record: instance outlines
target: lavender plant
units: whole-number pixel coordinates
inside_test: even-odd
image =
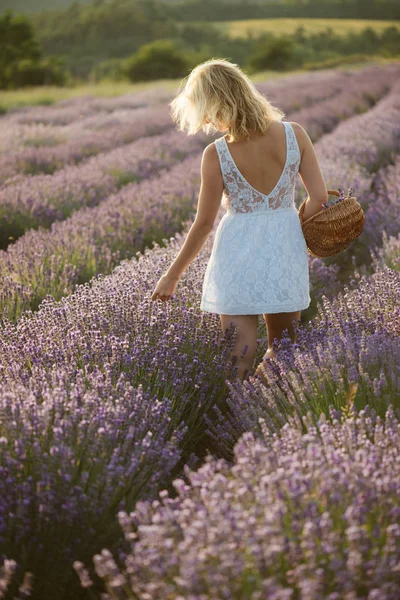
[[[400,430],[398,418],[389,407],[383,419],[367,408],[344,419],[332,408],[330,423],[322,413],[316,425],[310,418],[294,419],[282,427],[280,434],[271,434],[266,421],[260,418],[261,437],[257,439],[251,430],[244,434],[235,446],[234,465],[208,456],[205,464],[196,472],[185,466],[188,485],[181,477],[172,481],[178,496],[173,498],[164,489],[156,502],[138,502],[132,514],[120,511],[118,520],[130,549],[120,568],[109,550],[104,549],[93,557],[95,572],[103,580],[106,591],[101,597],[108,600],[120,599],[231,598],[331,598],[382,598],[396,600],[400,583],[400,512],[398,501],[400,475],[399,466]],[[80,560],[72,563],[85,589],[91,588],[90,575]]]
[[[364,245],[363,252],[368,258],[368,253],[372,257],[374,250],[381,246],[385,235],[389,237],[398,235],[399,231],[400,213],[400,199],[399,195],[400,183],[400,155],[396,153],[393,157],[393,163],[378,171],[374,179],[370,196],[369,207],[366,215],[365,230]],[[369,246],[365,245],[367,240],[369,240]]]
[[[394,236],[398,231],[397,223],[398,199],[398,175],[396,169],[397,160],[396,155],[400,147],[400,129],[392,123],[397,123],[399,118],[399,85],[395,84],[389,94],[368,112],[354,117],[339,125],[333,133],[324,136],[315,144],[320,157],[320,163],[329,188],[337,188],[339,180],[343,188],[350,188],[352,194],[356,196],[364,210],[366,221],[361,235],[343,251],[337,255],[322,259],[326,269],[335,269],[336,283],[331,288],[326,290],[329,295],[334,295],[345,284],[351,284],[354,269],[370,274],[371,253],[382,243],[382,231],[388,228]],[[298,184],[296,197],[299,198],[300,185]],[[311,310],[315,311],[315,302]],[[342,176],[338,175],[341,169]]]
[[[0,435],[4,470],[0,472],[1,489],[0,516],[0,551],[17,560],[20,580],[25,572],[34,573],[36,597],[70,598],[79,585],[70,566],[72,558],[78,554],[82,560],[109,539],[119,544],[115,521],[111,517],[119,507],[133,507],[136,500],[153,496],[181,463],[196,464],[193,448],[204,432],[202,416],[217,400],[223,389],[228,348],[219,346],[219,326],[198,329],[197,340],[193,345],[194,309],[186,309],[184,301],[176,310],[175,323],[166,324],[166,315],[161,307],[154,307],[145,292],[164,264],[161,248],[158,267],[154,264],[148,273],[150,281],[141,288],[132,272],[126,277],[129,262],[115,274],[116,279],[107,283],[108,293],[102,288],[103,277],[97,283],[99,295],[88,286],[81,286],[74,295],[58,304],[48,300],[32,318],[23,317],[16,328],[8,327],[2,332],[1,351]],[[83,523],[91,525],[83,537]]]
[[[314,93],[316,91],[314,86],[309,88],[310,97],[314,98],[311,102],[312,110],[310,110],[310,104],[306,103],[298,110],[291,115],[291,120],[298,122],[306,129],[311,139],[315,141],[333,130],[340,122],[350,118],[357,114],[366,112],[387,93],[396,82],[398,75],[394,69],[380,72],[362,71],[355,77],[349,73],[343,73],[349,77],[340,83],[334,94],[315,103]],[[375,82],[371,85],[371,76]]]
[[[188,138],[177,132],[169,133],[143,138],[126,146],[117,148],[107,153],[94,157],[82,165],[69,166],[53,175],[43,175],[24,179],[21,183],[0,189],[0,223],[1,245],[4,249],[8,245],[10,236],[15,239],[31,228],[45,227],[49,228],[52,223],[65,219],[78,209],[87,206],[97,206],[114,192],[131,182],[147,179],[162,169],[177,163],[185,156],[198,151],[205,145],[201,138]]]
[[[22,113],[17,111],[0,118],[2,136],[0,140],[0,180],[5,180],[20,173],[51,172],[63,166],[82,160],[85,156],[114,148],[122,144],[131,142],[140,137],[172,128],[173,124],[166,104],[159,104],[163,97],[158,95],[155,89],[152,105],[141,106],[135,96],[115,98],[112,103],[107,99],[101,99],[97,102],[83,98],[76,98],[73,102],[65,101],[52,108],[23,108]],[[332,97],[346,81],[346,76],[338,71],[333,77],[315,73],[312,84],[318,88],[312,99],[307,91],[311,74],[304,74],[301,78],[301,82],[292,82],[290,78],[283,78],[278,86],[273,80],[268,84],[276,96],[290,108],[287,99],[293,97],[292,86],[297,85],[296,102],[301,106],[302,94],[308,105]],[[391,75],[388,70],[384,70],[386,84],[389,84]],[[172,100],[171,94],[163,100]],[[363,72],[363,79],[368,74]],[[34,118],[29,120],[28,115]]]
[[[12,140],[19,135],[18,128],[23,130],[24,147],[13,152],[9,151],[0,158],[0,181],[12,184],[11,178],[19,174],[28,174],[33,175],[41,173],[50,174],[68,164],[76,164],[89,157],[132,142],[140,138],[163,133],[168,130],[172,130],[173,124],[166,106],[162,106],[126,111],[119,111],[106,118],[97,116],[97,122],[90,127],[91,123],[88,118],[80,121],[72,126],[40,128],[36,125],[27,130],[27,125],[9,127],[8,137]],[[36,129],[39,133],[33,136]]]
[[[64,506],[48,540],[48,529],[39,529],[35,520],[28,529],[26,520],[19,521],[21,514],[6,505],[3,515],[6,520],[15,519],[12,529],[27,539],[37,537],[26,560],[18,554],[18,546],[11,555],[7,542],[7,557],[15,559],[23,572],[36,572],[35,582],[41,598],[56,592],[63,599],[63,589],[71,593],[73,579],[67,563],[75,552],[74,560],[88,564],[82,548],[99,552],[105,545],[119,554],[123,551],[109,517],[109,530],[100,518],[91,520],[89,513],[96,506],[110,516],[113,509],[101,504],[100,489],[114,490],[115,486],[105,487],[107,456],[99,446],[106,438],[98,433],[103,427],[112,436],[118,421],[108,421],[99,407],[110,394],[117,400],[123,383],[134,388],[141,384],[148,397],[162,398],[170,408],[170,427],[178,427],[184,422],[188,428],[179,444],[185,464],[196,464],[193,447],[217,423],[211,410],[226,395],[223,386],[228,346],[219,336],[219,324],[213,315],[200,315],[187,306],[196,304],[210,243],[181,281],[180,296],[168,307],[154,307],[148,297],[163,269],[175,254],[183,236],[177,235],[167,248],[156,247],[139,257],[140,277],[135,263],[125,261],[110,277],[99,277],[89,286],[80,286],[72,296],[57,304],[49,298],[35,315],[24,317],[15,325],[7,324],[1,335],[2,395],[13,416],[3,421],[8,430],[10,420],[15,421],[15,433],[7,438],[5,456],[10,456],[8,477],[18,473],[20,488],[8,484],[11,500],[19,506],[29,489],[35,502],[40,491],[34,484],[39,475],[30,480],[18,464],[28,456],[33,460],[29,473],[50,472],[64,478],[61,486],[53,478],[48,485],[54,494],[41,499],[42,513],[51,515],[58,501]],[[238,392],[228,402],[230,414],[225,416],[216,431],[218,452],[223,452],[237,432],[236,424],[256,433],[259,417],[263,416],[272,434],[290,420],[289,402],[284,401],[284,390],[297,400],[294,416],[310,412],[316,419],[332,398],[339,401],[335,406],[347,409],[349,393],[358,404],[357,393],[362,392],[364,401],[383,398],[391,392],[400,393],[396,366],[398,359],[398,278],[382,275],[360,282],[359,294],[346,294],[330,307],[326,300],[319,319],[310,324],[309,334],[302,332],[299,339],[303,353],[293,351],[301,375],[288,368],[289,348],[271,370],[271,389],[255,385],[251,388],[227,385]],[[79,495],[79,506],[89,523],[100,523],[100,528],[91,530],[86,547],[82,541],[80,521],[68,514],[73,508],[64,499],[79,493],[74,484],[83,487],[86,497]],[[29,435],[25,423],[40,398],[40,412],[48,410],[60,420],[50,429],[48,417],[37,421],[37,434]],[[52,590],[46,591],[49,570],[46,563],[53,541],[69,522],[70,533],[56,555],[51,571]],[[76,483],[76,461],[82,454],[82,444],[74,432],[82,427],[93,453],[82,466],[81,483]],[[88,393],[78,406],[91,405],[99,419],[88,418],[74,403],[77,388]],[[63,452],[45,454],[35,441],[42,438],[48,449],[63,441]],[[132,498],[147,498],[136,491],[137,479],[128,484],[121,478]],[[86,472],[97,456],[102,456],[86,488]],[[60,398],[56,414],[51,408],[53,398]],[[45,569],[46,576],[32,560],[33,555]],[[68,438],[65,428],[74,423],[75,428]],[[360,313],[359,305],[368,305],[370,312]],[[81,420],[93,423],[93,430],[81,425]],[[65,461],[56,468],[53,457]],[[354,392],[358,377],[362,379],[359,389]],[[133,453],[120,452],[121,459]],[[335,384],[340,392],[336,399]],[[93,504],[98,495],[100,504]],[[380,302],[371,303],[372,297]]]
[[[181,456],[179,445],[187,429],[183,422],[177,427],[171,425],[171,403],[166,398],[162,401],[145,392],[141,385],[135,390],[122,373],[117,382],[112,381],[110,371],[94,367],[88,372],[79,371],[73,381],[67,369],[54,369],[45,386],[28,389],[20,385],[2,392],[0,400],[2,418],[0,426],[1,464],[0,549],[18,558],[17,576],[27,572],[34,573],[36,597],[64,597],[72,579],[68,564],[76,555],[89,557],[93,547],[116,538],[114,515],[119,506],[133,507],[138,498],[154,496],[161,483],[167,484],[171,473]]]
[[[82,119],[82,117],[89,116],[96,112],[111,113],[116,110],[125,109],[134,109],[147,107],[165,102],[169,100],[173,94],[172,91],[160,86],[161,87],[125,94],[119,97],[97,98],[89,95],[76,97],[64,100],[59,102],[53,106],[27,106],[20,108],[15,108],[8,112],[6,116],[2,117],[2,121],[26,124],[35,124],[39,123],[65,125]]]
[[[83,209],[75,213],[67,220],[53,224],[50,230],[29,231],[5,252],[0,253],[1,275],[5,284],[0,290],[1,316],[15,321],[27,308],[35,310],[48,294],[57,299],[72,292],[76,286],[89,280],[96,274],[110,272],[121,260],[132,257],[154,242],[162,242],[166,235],[173,235],[187,218],[193,213],[199,182],[200,163],[201,155],[195,154],[156,177],[137,183],[132,183],[116,194],[111,196],[97,207]]]
[[[351,395],[353,408],[360,410],[369,404],[381,417],[391,403],[400,416],[400,380],[398,370],[400,351],[398,340],[400,333],[400,273],[389,269],[379,269],[372,276],[360,278],[357,287],[351,290],[347,287],[330,301],[324,296],[317,307],[318,313],[307,325],[298,327],[296,343],[292,344],[288,336],[284,335],[280,342],[274,341],[275,357],[264,361],[266,375],[269,382],[268,388],[257,380],[246,381],[242,384],[228,382],[231,394],[227,400],[229,411],[229,426],[225,417],[217,407],[216,418],[205,415],[209,427],[207,432],[228,458],[231,454],[233,446],[243,432],[257,430],[259,417],[264,418],[272,431],[277,432],[290,416],[310,414],[317,419],[321,410],[327,414],[331,406],[338,410],[347,409],[347,400]],[[260,360],[266,349],[263,344],[256,362]]]
[[[383,241],[382,246],[378,248],[376,252],[373,252],[373,256],[372,260],[375,270],[387,267],[394,270],[400,271],[400,234],[396,236],[388,236],[387,232],[384,230],[382,235]]]
[[[3,178],[24,169],[28,172],[50,172],[64,164],[77,162],[88,155],[109,149],[145,135],[151,135],[172,128],[172,122],[168,117],[167,106],[137,109],[127,113],[95,116],[89,116],[63,131],[56,130],[52,137],[49,131],[51,146],[24,149],[16,154],[8,152],[0,161],[0,173],[3,172]],[[298,120],[311,131],[314,141],[324,132],[332,129],[340,118],[351,115],[355,109],[360,110],[360,99],[373,97],[377,99],[386,92],[392,82],[394,75],[390,69],[376,73],[372,87],[370,82],[371,72],[363,72],[351,79],[344,91],[340,91],[344,76],[335,79],[333,89],[322,80],[321,90],[325,101],[318,104],[319,113],[310,110],[310,105],[314,105],[318,98],[318,93],[312,103],[309,99],[309,92],[303,97],[308,103],[307,108],[292,115],[292,119]],[[9,211],[15,209],[13,198],[18,195],[18,211],[22,210],[21,205],[24,200],[24,184],[26,192],[34,186],[39,193],[41,202],[45,201],[46,196],[50,195],[50,204],[54,203],[52,190],[42,190],[44,181],[49,186],[52,180],[30,179],[20,181],[17,177],[17,190],[10,189],[12,180],[7,183],[7,193],[0,198]],[[296,84],[287,82],[278,88],[278,102],[284,105],[286,98],[290,97],[290,85]],[[38,207],[34,206],[37,223],[45,225],[55,219],[63,218],[68,211],[62,210],[59,216],[44,216],[44,222],[39,220]],[[305,94],[309,86],[308,79],[296,93],[297,103],[301,97],[301,93]],[[72,137],[72,141],[54,147],[54,142],[58,137],[65,142],[65,136]],[[71,171],[71,178],[82,177],[86,170]],[[88,125],[97,129],[85,136],[85,129]],[[32,201],[29,196],[29,203],[25,210],[32,210]],[[95,165],[96,161],[89,161],[88,167]],[[111,153],[107,160],[116,160]],[[12,127],[8,134],[15,137]],[[31,226],[35,226],[35,218],[31,221]],[[364,106],[365,111],[369,105],[367,101]],[[343,115],[343,106],[346,106],[346,113]],[[34,139],[28,137],[31,145]],[[57,186],[57,178],[53,183]],[[320,112],[323,105],[324,111]],[[46,210],[41,210],[46,215]],[[30,226],[28,221],[26,227]]]

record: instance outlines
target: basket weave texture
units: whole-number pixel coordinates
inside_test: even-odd
[[[355,239],[361,234],[365,220],[364,212],[360,204],[354,196],[348,196],[326,208],[304,221],[303,215],[307,198],[302,203],[299,208],[298,213],[308,251],[312,255],[319,258],[336,255],[343,250]],[[340,193],[336,190],[328,190],[328,195],[331,194],[339,197]]]

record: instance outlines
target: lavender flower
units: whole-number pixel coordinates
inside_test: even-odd
[[[400,533],[398,500],[400,476],[398,455],[400,446],[399,421],[390,408],[382,420],[369,408],[345,420],[330,412],[331,423],[323,414],[316,425],[308,418],[293,420],[272,436],[265,420],[260,419],[261,436],[257,437],[251,432],[244,433],[235,446],[234,465],[208,456],[204,465],[196,471],[184,468],[189,485],[179,478],[172,481],[178,495],[173,499],[164,489],[156,502],[139,502],[132,513],[119,512],[119,522],[130,548],[122,569],[118,569],[111,552],[104,550],[93,558],[96,573],[104,582],[110,598],[214,598],[219,597],[292,598],[294,594],[310,600],[316,598],[362,597],[397,598],[400,581],[397,565],[400,558]]]

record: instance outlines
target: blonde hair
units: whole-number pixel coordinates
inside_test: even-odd
[[[286,115],[282,110],[272,105],[266,97],[258,91],[251,81],[239,66],[224,59],[209,59],[195,67],[187,77],[182,80],[179,91],[184,84],[184,88],[170,104],[172,111],[172,118],[178,125],[178,130],[183,131],[188,130],[188,135],[192,135],[201,129],[208,134],[218,132],[218,123],[222,126],[226,125],[229,130],[230,141],[239,141],[265,132],[273,121],[280,121]]]

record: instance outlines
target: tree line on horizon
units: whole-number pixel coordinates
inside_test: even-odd
[[[324,32],[306,32],[301,26],[291,35],[266,33],[239,39],[231,37],[220,29],[217,23],[191,21],[187,22],[170,18],[169,10],[175,10],[179,3],[167,4],[160,0],[97,0],[93,5],[74,5],[63,11],[54,11],[33,16],[15,15],[9,10],[0,17],[0,89],[43,84],[64,85],[71,81],[84,80],[98,81],[104,79],[140,81],[163,78],[177,78],[186,75],[195,64],[212,57],[224,57],[239,64],[251,73],[265,69],[282,70],[297,68],[313,68],[319,64],[334,65],[336,61],[351,59],[354,55],[361,56],[376,55],[388,57],[400,56],[400,30],[393,25],[378,33],[370,26],[359,32],[340,35],[327,26]]]
[[[179,20],[183,18],[182,10],[189,11],[191,20],[226,20],[226,9],[230,9],[230,20],[242,19],[277,17],[353,18],[395,20],[400,18],[400,8],[398,0],[346,0],[301,0],[248,0],[159,0],[159,3],[168,6],[170,15]],[[0,0],[0,10],[11,9],[17,12],[29,13],[67,9],[74,5],[93,5],[98,6],[107,4],[111,0],[37,0],[33,3],[29,0]]]

